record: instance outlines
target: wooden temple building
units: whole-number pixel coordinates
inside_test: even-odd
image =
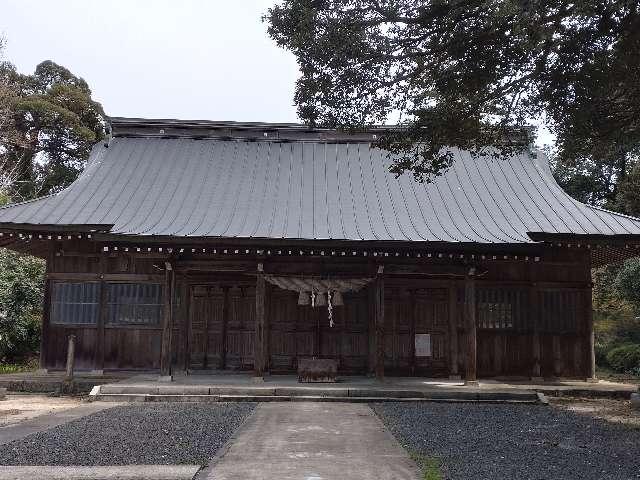
[[[0,208],[0,246],[47,259],[41,362],[46,369],[64,369],[68,335],[76,335],[76,365],[78,369],[155,371],[165,375],[180,371],[254,370],[257,375],[295,372],[300,358],[336,359],[340,374],[462,377],[472,381],[478,377],[595,377],[590,268],[639,254],[640,220],[579,203],[567,195],[554,181],[546,157],[530,148],[512,158],[472,157],[468,152],[453,150],[455,165],[431,183],[419,183],[408,173],[397,178],[388,171],[388,154],[371,146],[377,132],[350,134],[300,125],[112,118],[109,138],[95,146],[84,171],[72,185],[57,194]]]

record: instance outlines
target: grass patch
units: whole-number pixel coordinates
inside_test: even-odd
[[[640,384],[640,376],[629,373],[619,373],[614,371],[609,368],[601,366],[597,366],[596,373],[597,378],[610,381],[636,384]]]
[[[421,470],[423,480],[442,480],[443,478],[441,467],[441,462],[440,458],[433,456],[428,456],[415,452],[409,452],[411,457],[418,465]]]
[[[38,359],[34,358],[24,362],[16,363],[0,363],[0,374],[7,374],[18,373],[23,372],[34,371],[38,369]]]

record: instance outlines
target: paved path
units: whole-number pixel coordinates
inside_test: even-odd
[[[30,434],[47,430],[108,408],[113,408],[117,404],[111,403],[95,402],[97,403],[84,404],[64,410],[45,414],[14,424],[6,426],[0,426],[0,446],[15,440],[23,438]]]
[[[396,441],[369,407],[364,404],[330,403],[304,403],[288,402],[259,404],[256,411],[240,431],[228,450],[209,472],[207,478],[211,480],[284,480],[414,480],[419,478],[417,468],[406,452]]]

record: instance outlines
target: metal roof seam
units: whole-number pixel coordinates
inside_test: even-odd
[[[381,240],[377,233],[374,229],[371,220],[371,216],[369,208],[368,203],[367,197],[364,185],[364,178],[362,169],[361,158],[360,145],[357,145],[357,150],[358,170],[360,178],[360,182],[357,183],[361,188],[362,197],[364,208],[369,226],[370,234],[377,240]],[[349,165],[352,163],[350,159],[348,159]]]
[[[377,203],[384,228],[390,239],[398,239],[395,235],[390,232],[385,216],[383,204],[381,197],[383,194],[378,186],[378,182],[376,178],[376,167],[374,163],[373,154],[371,149],[369,149],[369,155],[368,159],[371,175],[373,182],[373,190],[375,194],[376,202]],[[387,189],[386,193],[389,198],[396,223],[398,223],[397,216],[395,213],[395,208],[388,190],[388,184],[385,185]],[[406,239],[409,238],[398,224],[400,234]]]
[[[205,186],[210,178],[211,172],[215,171],[212,165],[211,153],[208,149],[208,145],[202,142],[199,157],[202,161],[204,173],[201,178],[201,182],[195,190],[197,194],[194,204],[181,224],[172,226],[172,235],[177,235],[182,231],[187,228],[191,219],[196,211],[197,207],[201,204],[203,192],[206,190]],[[214,151],[220,144],[214,144]]]
[[[228,173],[228,178],[224,185],[220,198],[220,205],[216,208],[209,208],[205,214],[205,218],[207,218],[210,211],[214,211],[216,220],[208,225],[215,225],[221,217],[220,215],[223,210],[229,190],[232,186],[232,180],[234,171],[237,167],[239,162],[233,161],[237,158],[238,142],[233,142],[233,150],[232,161],[228,162],[230,166]],[[209,236],[215,228],[210,227],[205,224],[204,228],[207,229],[203,236]],[[246,163],[246,158],[243,162],[243,166],[240,167],[240,171],[244,171],[244,163]]]
[[[508,219],[501,206],[497,201],[485,181],[476,162],[481,160],[479,158],[471,162],[475,167],[479,177],[484,187],[484,191],[486,192],[493,203],[502,216],[506,223],[506,225],[512,229],[516,236],[515,237],[511,235],[502,227],[498,223],[495,219],[486,203],[482,201],[482,196],[474,181],[464,157],[463,157],[462,152],[458,152],[462,168],[465,172],[474,191],[487,211],[499,230],[505,234],[507,238],[510,238],[518,242],[526,241],[530,241],[530,239],[520,235]],[[507,203],[515,213],[515,211],[508,202]]]
[[[56,205],[62,203],[68,194],[79,185],[84,184],[86,189],[87,184],[91,182],[91,176],[90,171],[97,170],[104,158],[106,148],[101,143],[98,149],[98,153],[95,159],[89,159],[83,171],[74,182],[60,192],[50,198],[51,201],[44,202],[38,209],[22,219],[22,223],[29,223],[32,218],[38,214],[42,217],[48,218],[48,215],[52,212]],[[53,205],[51,209],[48,210],[48,213],[43,213],[48,205]],[[61,218],[62,214],[57,217]],[[35,223],[39,223],[37,220]]]
[[[128,175],[126,181],[122,185],[119,195],[115,195],[113,201],[109,207],[104,209],[105,212],[96,223],[103,223],[105,219],[113,208],[116,203],[121,197],[127,186],[131,181],[134,176],[133,174]],[[144,142],[143,148],[141,153],[136,160],[136,166],[138,166],[144,157],[144,155],[149,146],[149,142]],[[107,194],[96,206],[90,213],[86,214],[86,218],[92,218],[97,211],[99,210],[102,203],[108,196]],[[124,165],[128,165],[133,155],[133,148]],[[131,169],[135,172],[136,168],[134,167]]]
[[[345,163],[348,174],[349,184],[349,191],[351,199],[352,207],[352,211],[356,233],[359,239],[365,238],[360,231],[358,223],[358,217],[356,213],[355,202],[355,196],[353,188],[352,173],[349,149],[351,145],[347,143],[346,148]]]
[[[184,205],[188,197],[200,189],[188,188],[194,185],[198,175],[199,169],[203,163],[201,160],[203,158],[204,146],[203,142],[198,142],[198,148],[195,148],[193,154],[189,159],[187,165],[183,170],[181,180],[176,183],[176,187],[169,203],[169,207],[176,203],[180,204],[174,208],[174,213],[170,219],[167,218],[171,209],[168,208],[165,213],[155,226],[151,226],[150,229],[155,228],[158,235],[170,234],[175,228],[175,224]],[[183,189],[179,189],[182,179],[187,178],[188,169],[191,163],[194,163],[187,187]],[[178,198],[177,202],[174,201],[177,190],[184,190]]]
[[[121,221],[121,219],[126,210],[117,215],[117,220],[121,223],[114,222],[114,229],[119,232],[125,232],[126,228],[139,212],[139,209],[141,205],[148,196],[148,194],[153,188],[158,178],[163,170],[163,162],[158,161],[154,161],[154,156],[151,152],[157,152],[162,145],[159,141],[154,141],[152,142],[146,142],[151,144],[153,148],[147,153],[148,163],[155,167],[155,170],[151,177],[150,181],[146,182],[146,187],[143,194],[141,194],[141,190],[137,189],[136,190],[131,197],[132,201],[136,195],[141,195],[142,202],[139,203],[138,208],[132,209],[128,212],[128,217],[125,221]]]
[[[269,189],[269,176],[271,169],[270,167],[272,151],[272,143],[269,143],[267,149],[266,159],[261,159],[258,161],[264,165],[264,180],[262,183],[262,194],[256,210],[255,221],[253,228],[252,228],[247,225],[248,217],[245,217],[245,222],[240,231],[246,229],[249,237],[254,237],[259,228],[263,220],[267,218],[267,215],[263,214],[266,206],[270,204],[272,205],[276,202],[267,202],[266,200]],[[279,166],[275,171],[279,173]],[[271,190],[272,194],[275,190]]]
[[[166,209],[170,206],[177,190],[188,168],[177,168],[180,166],[177,160],[180,155],[180,149],[175,148],[172,153],[173,159],[170,172],[166,176],[164,183],[158,194],[153,197],[149,210],[136,226],[135,224],[131,233],[138,231],[144,234],[150,231],[161,222],[166,213]],[[168,191],[169,187],[174,182],[174,187],[171,192],[164,208],[159,205],[160,196]],[[154,210],[157,211],[156,218],[155,222],[149,218],[154,214]],[[179,175],[175,175],[174,171],[178,171]],[[188,162],[192,163],[191,155]]]
[[[274,198],[273,205],[271,209],[271,216],[267,230],[267,235],[270,236],[272,231],[279,197],[281,189],[280,189],[282,161],[282,144],[278,144],[277,165],[276,173],[275,177],[276,179],[276,183],[273,189]],[[260,220],[256,225],[255,229],[252,233],[252,236],[255,236],[262,222]],[[264,203],[264,196],[263,201]],[[266,190],[265,193],[266,196]]]
[[[392,191],[389,187],[389,175],[383,175],[387,193],[390,199],[394,216],[399,229],[407,240],[414,240],[419,237],[422,240],[426,240],[420,233],[415,226],[413,219],[407,206],[406,200],[403,195],[403,191],[399,181],[397,178],[392,179],[397,183],[405,206],[405,211],[406,213],[412,228],[416,236],[411,236],[407,235],[403,228],[402,228],[395,202]],[[384,164],[382,151],[380,154],[379,162],[388,172],[388,167]]]
[[[402,182],[400,177],[395,177],[394,179],[398,186],[400,193],[409,221],[411,225],[418,237],[424,241],[429,241],[429,237],[425,237],[419,230],[417,226],[416,222],[413,216],[411,208],[409,206]],[[427,226],[427,229],[431,235],[433,235],[430,231]]]
[[[411,178],[408,182],[410,186],[419,211],[425,225],[427,229],[433,236],[435,238],[439,241],[444,241],[442,237],[438,236],[431,228],[430,223],[427,219],[424,212],[422,204],[418,195],[416,191],[416,183],[415,179]],[[438,225],[442,228],[442,227],[436,217],[436,221],[438,221]],[[444,233],[447,234],[447,232],[443,230]]]
[[[520,197],[511,183],[502,166],[500,160],[493,160],[492,158],[491,163],[487,162],[490,172],[491,170],[491,164],[496,165],[502,175],[504,179],[505,185],[509,189],[510,189],[514,197],[526,211],[528,215],[538,227],[542,231],[546,231],[541,225],[522,199]],[[554,225],[550,222],[543,213],[544,220],[551,226],[551,228],[557,232],[557,230]],[[502,193],[505,198],[509,198],[502,189],[502,185],[498,184],[498,188],[500,189]],[[492,170],[492,175],[495,179],[496,177]]]
[[[187,226],[191,220],[191,216],[185,227],[189,230],[186,235],[191,236],[195,234],[202,226],[209,212],[217,210],[213,208],[215,195],[219,191],[218,187],[224,180],[225,169],[231,170],[235,162],[227,162],[228,168],[223,160],[227,151],[231,145],[230,142],[218,142],[213,144],[222,147],[220,148],[214,147],[209,154],[209,162],[212,167],[212,171],[215,170],[218,174],[214,176],[214,185],[208,189],[208,200],[203,203],[202,208],[202,215],[196,226]],[[218,163],[223,163],[219,168],[214,168]],[[223,185],[228,185],[228,182],[224,182]],[[219,150],[217,157],[216,150]]]
[[[559,196],[565,195],[569,202],[591,225],[595,231],[601,231],[584,212],[583,205],[573,199],[564,192],[557,183],[551,171],[549,164],[547,162],[547,169],[540,165],[539,160],[539,154],[535,153],[532,153],[532,164],[536,173],[546,188],[562,206],[564,205]],[[580,223],[581,226],[586,233],[587,229]],[[602,222],[607,226],[606,222]]]
[[[222,237],[229,236],[236,236],[238,235],[227,235],[227,233],[237,217],[239,203],[246,201],[248,206],[255,190],[256,178],[259,164],[258,153],[259,149],[257,143],[252,142],[251,147],[255,147],[255,159],[254,157],[252,172],[250,177],[249,190],[245,198],[242,198],[241,191],[236,192],[234,204],[225,227],[217,234]],[[245,208],[243,213],[240,213],[243,218],[242,223],[239,224],[241,227],[235,231],[240,233],[245,224],[249,212],[249,208]],[[245,155],[246,162],[249,162],[250,152],[245,143],[244,148],[246,152]]]
[[[560,220],[567,230],[567,231],[571,231],[571,230],[564,216],[560,214],[557,210],[557,206],[552,205],[547,197],[540,190],[534,180],[529,173],[527,169],[525,164],[522,162],[522,158],[518,156],[518,160],[523,167],[522,169],[526,175],[529,180],[528,184],[533,186],[535,190],[542,199],[549,207]],[[573,218],[567,208],[562,204],[558,202],[560,207]],[[584,230],[581,224],[574,217],[574,220],[578,226]],[[529,192],[525,185],[525,190],[529,193]],[[533,198],[533,197],[530,193],[529,196]],[[514,168],[511,166],[512,170]]]
[[[505,242],[505,238],[490,229],[488,225],[482,218],[475,206],[475,202],[472,202],[466,190],[459,174],[456,168],[456,164],[463,163],[463,160],[458,149],[455,150],[458,161],[453,163],[453,164],[450,168],[452,175],[455,179],[465,200],[466,200],[477,219],[480,224],[493,239],[497,239],[501,242]],[[462,213],[462,209],[453,189],[447,179],[447,184],[452,191],[455,200]],[[517,240],[507,235],[505,236],[510,240]],[[504,234],[501,230],[496,224],[498,231]],[[483,205],[486,207],[486,205],[483,201],[479,203]],[[493,218],[490,214],[488,218]],[[475,186],[472,186],[475,192]],[[483,236],[479,235],[483,238]]]
[[[487,240],[479,236],[475,239],[467,234],[471,232],[464,232],[460,227],[456,221],[447,201],[441,190],[439,185],[440,181],[446,182],[446,174],[442,176],[437,178],[433,182],[434,187],[435,191],[440,198],[442,205],[450,220],[454,228],[466,239],[473,242],[478,240],[480,238],[485,241]],[[464,218],[464,223],[469,227],[472,233],[478,235],[470,226],[468,222]],[[449,190],[453,197],[453,194],[449,186]],[[454,200],[455,203],[455,197]]]
[[[340,186],[339,170],[338,155],[338,146],[339,145],[335,144],[335,167],[336,179],[337,203],[339,211],[339,215],[340,225],[342,233],[341,237],[346,239],[347,235],[344,225],[344,216],[342,208],[342,194]]]

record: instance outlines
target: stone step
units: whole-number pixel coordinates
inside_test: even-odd
[[[462,391],[410,392],[404,391],[402,395],[394,395],[395,391],[380,391],[372,392],[368,395],[361,394],[353,396],[336,396],[324,394],[320,395],[311,393],[303,394],[266,394],[262,392],[256,395],[245,392],[241,393],[211,394],[182,393],[182,394],[130,392],[124,393],[105,393],[99,389],[94,389],[90,396],[91,401],[134,402],[283,402],[289,401],[338,402],[361,403],[399,401],[469,402],[498,403],[544,403],[544,396],[531,391],[522,391],[516,392],[506,391],[498,392]]]

